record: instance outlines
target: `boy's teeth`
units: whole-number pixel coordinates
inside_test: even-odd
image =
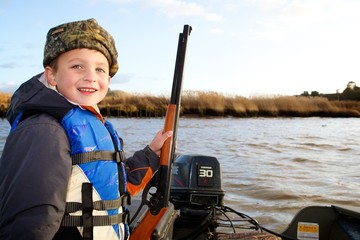
[[[89,92],[94,92],[96,90],[92,89],[80,89],[78,90]]]

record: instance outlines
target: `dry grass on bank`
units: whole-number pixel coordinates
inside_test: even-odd
[[[228,115],[242,117],[251,117],[262,116],[277,117],[281,116],[298,117],[322,116],[327,117],[360,117],[360,102],[351,101],[330,101],[326,98],[322,97],[283,96],[271,97],[258,97],[246,98],[239,96],[226,96],[212,92],[186,92],[182,101],[182,105],[184,113],[194,113],[202,115],[224,116]]]
[[[103,114],[109,116],[114,116],[118,117],[122,116],[129,117],[160,117],[165,115],[168,102],[168,98],[164,97],[157,97],[149,95],[140,95],[131,94],[121,91],[111,91],[99,105],[100,108]]]
[[[0,106],[7,106],[10,102],[11,97],[12,95],[8,93],[0,93]]]
[[[182,93],[181,110],[181,115],[204,116],[223,116],[246,117],[256,117],[260,116],[271,117],[309,117],[313,116],[330,117],[360,117],[360,102],[354,101],[330,101],[326,98],[322,97],[287,96],[265,97],[255,97],[247,98],[240,96],[228,96],[217,92],[201,91],[186,91]],[[164,116],[168,102],[168,97],[163,96],[157,97],[146,95],[135,95],[117,91],[108,95],[100,105],[103,114],[110,116],[145,117],[153,117]]]
[[[11,97],[12,95],[8,93],[0,93],[0,117],[3,118],[4,118],[7,110],[10,103]]]
[[[201,117],[214,116],[219,117],[223,116],[246,117],[310,117],[314,116],[327,117],[360,117],[360,102],[356,101],[331,101],[326,98],[322,97],[286,96],[264,97],[255,97],[247,98],[240,96],[230,96],[215,92],[199,91],[186,91],[182,93],[181,112],[182,116],[197,116]],[[154,96],[143,94],[132,94],[121,91],[111,91],[99,105],[101,111],[105,116],[122,117],[161,117],[165,116],[166,111],[169,100],[168,96]],[[4,117],[10,102],[10,94],[0,93],[0,116]]]

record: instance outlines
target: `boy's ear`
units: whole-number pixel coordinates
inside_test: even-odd
[[[49,66],[45,67],[45,76],[49,85],[54,86],[56,86],[55,75],[55,73],[53,69]]]

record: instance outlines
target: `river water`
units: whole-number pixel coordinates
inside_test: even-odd
[[[216,118],[212,119],[196,118],[180,118],[179,122],[177,146],[177,154],[200,154],[214,156],[218,159],[222,166],[223,188],[226,192],[224,204],[250,216],[258,220],[260,224],[273,230],[280,231],[285,228],[297,211],[306,206],[313,205],[337,205],[357,210],[360,209],[360,151],[360,120],[356,118],[253,118],[246,119],[238,118]],[[164,119],[141,119],[109,118],[125,142],[125,149],[128,156],[150,142],[155,133],[163,127]],[[9,130],[8,122],[0,120],[0,154]]]

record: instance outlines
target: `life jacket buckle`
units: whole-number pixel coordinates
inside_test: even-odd
[[[123,150],[119,150],[121,151],[117,151],[116,154],[116,161],[117,163],[124,162],[126,158],[125,155],[125,154]]]

